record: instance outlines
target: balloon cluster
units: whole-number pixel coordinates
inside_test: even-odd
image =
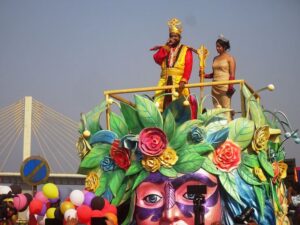
[[[28,207],[32,199],[31,195],[27,193],[22,193],[22,189],[19,185],[15,184],[13,184],[9,186],[0,186],[0,221],[4,221],[8,220],[15,221],[17,220],[17,212],[21,212],[25,211]]]
[[[56,219],[62,221],[73,218],[77,219],[79,223],[90,224],[92,217],[105,217],[115,225],[117,225],[117,211],[116,207],[112,205],[105,199],[101,197],[97,196],[92,192],[84,190],[73,190],[66,199],[62,200],[59,197],[59,190],[55,184],[51,183],[47,183],[42,187],[42,191],[37,192],[33,199],[30,203],[29,208],[29,214],[34,215],[39,225],[45,225],[45,219]]]

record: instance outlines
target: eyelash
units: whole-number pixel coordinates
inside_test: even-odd
[[[142,199],[148,203],[153,204],[154,204],[158,202],[162,199],[162,197],[156,194],[151,194],[146,196]]]

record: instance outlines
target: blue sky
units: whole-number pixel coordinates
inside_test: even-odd
[[[299,84],[300,80],[298,56],[300,51],[299,39],[300,35],[300,2],[296,0],[264,0],[243,1],[237,0],[211,1],[191,0],[187,1],[177,0],[161,1],[155,0],[149,1],[133,0],[121,1],[113,0],[109,1],[99,0],[90,1],[74,0],[53,0],[49,1],[31,0],[20,1],[12,0],[1,0],[0,5],[0,108],[7,106],[27,95],[31,96],[74,120],[79,121],[80,112],[86,112],[103,100],[103,91],[136,87],[155,86],[159,76],[159,68],[153,61],[149,48],[155,45],[165,43],[168,36],[167,20],[173,17],[181,19],[184,27],[182,42],[195,48],[204,43],[210,52],[206,71],[210,73],[212,58],[216,55],[215,42],[219,34],[224,34],[231,42],[231,54],[235,56],[237,63],[236,75],[238,79],[245,79],[256,90],[272,82],[276,87],[275,92],[261,92],[263,106],[271,110],[282,110],[289,118],[294,129],[300,128]],[[300,146],[291,142],[286,145],[288,157],[296,157],[300,166]],[[191,82],[198,82],[198,59],[194,56],[194,66]],[[238,94],[233,101],[238,102]]]

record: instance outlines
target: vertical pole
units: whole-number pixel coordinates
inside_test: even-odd
[[[106,95],[105,96],[107,106],[106,111],[106,119],[107,129],[110,130],[110,105],[109,100],[109,96],[108,94]]]
[[[32,114],[32,97],[30,96],[25,96],[24,115],[24,127],[23,146],[23,161],[31,155],[31,132]]]

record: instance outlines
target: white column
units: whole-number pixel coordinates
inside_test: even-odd
[[[24,116],[24,127],[23,146],[23,161],[31,155],[31,131],[32,113],[32,97],[30,96],[25,96]]]

